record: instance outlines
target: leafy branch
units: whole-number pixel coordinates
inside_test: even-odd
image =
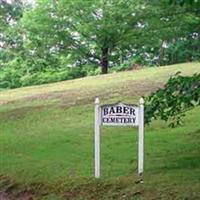
[[[178,72],[168,80],[163,89],[159,89],[150,96],[145,98],[146,102],[145,109],[145,121],[148,125],[153,119],[160,119],[169,122],[169,127],[175,127],[182,124],[182,120],[185,115],[185,112],[195,107],[200,105],[200,74],[195,74],[192,76],[183,76]]]

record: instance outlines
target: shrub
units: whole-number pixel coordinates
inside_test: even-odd
[[[21,72],[16,69],[8,68],[4,69],[0,76],[0,88],[14,88],[21,87],[20,79],[21,75]]]
[[[83,70],[83,69],[79,67],[69,68],[70,67],[59,69],[48,69],[48,68],[44,71],[33,72],[29,72],[23,68],[13,67],[8,66],[2,69],[1,68],[0,79],[0,88],[15,88],[24,86],[28,86],[42,84],[55,82],[73,79],[83,77],[87,75],[87,72]]]
[[[84,65],[83,67],[82,65],[82,70],[86,75],[87,76],[93,76],[101,74],[101,70],[100,67],[91,65]]]

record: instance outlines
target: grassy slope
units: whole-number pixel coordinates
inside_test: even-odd
[[[0,146],[1,158],[0,162],[1,188],[7,188],[9,184],[18,183],[14,188],[9,190],[13,193],[29,188],[29,194],[38,198],[49,199],[150,199],[182,199],[186,198],[193,199],[200,199],[200,108],[188,112],[184,126],[174,129],[169,129],[165,123],[157,121],[150,126],[146,128],[146,136],[145,151],[146,161],[144,183],[135,184],[136,176],[136,130],[129,128],[121,128],[107,127],[102,129],[102,179],[98,181],[93,180],[93,100],[95,96],[101,96],[101,102],[109,103],[122,100],[128,103],[132,102],[136,103],[139,96],[148,94],[162,85],[174,72],[181,71],[185,74],[190,75],[200,71],[200,63],[190,63],[186,64],[140,70],[87,78],[33,87],[5,91],[0,93]]]

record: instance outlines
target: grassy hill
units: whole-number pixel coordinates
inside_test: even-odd
[[[191,75],[195,73],[200,73],[200,63],[188,63],[171,66],[138,70],[85,78],[57,83],[4,91],[0,92],[0,200],[11,200],[16,199],[20,200],[31,199],[53,200],[72,199],[168,199],[200,199],[200,107],[188,112],[183,126],[173,129],[168,128],[166,123],[159,121],[155,121],[145,128],[145,172],[143,182],[139,181],[136,173],[137,163],[137,130],[127,127],[103,127],[101,138],[102,179],[94,180],[93,142],[94,100],[95,96],[99,96],[101,103],[112,103],[118,101],[129,103],[137,103],[140,96],[149,94],[164,84],[169,77],[179,71],[186,75]]]

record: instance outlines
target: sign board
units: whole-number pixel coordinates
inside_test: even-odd
[[[95,146],[95,178],[100,178],[100,125],[105,126],[103,125],[110,126],[134,126],[138,127],[138,175],[142,175],[144,170],[144,102],[143,98],[140,99],[139,104],[138,106],[134,105],[119,103],[114,104],[100,105],[99,98],[96,98],[95,101],[95,128],[94,126],[95,136],[94,140]]]
[[[139,124],[139,109],[135,105],[131,105],[120,103],[116,104],[105,105],[101,106],[101,125],[122,126],[138,126]]]

